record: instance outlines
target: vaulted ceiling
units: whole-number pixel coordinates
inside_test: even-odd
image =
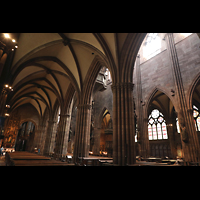
[[[33,105],[41,116],[43,115],[46,108],[52,111],[56,101],[57,101],[62,105],[65,100],[68,88],[73,86],[76,91],[81,91],[87,74],[93,60],[97,56],[109,66],[108,52],[109,52],[116,66],[118,65],[118,56],[119,56],[125,40],[128,34],[126,33],[103,33],[99,34],[87,33],[20,33],[17,41],[19,48],[15,50],[15,55],[12,63],[9,83],[12,87],[14,91],[8,96],[8,102],[11,106],[12,110],[24,104],[29,103]]]

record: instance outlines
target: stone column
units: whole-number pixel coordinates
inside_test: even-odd
[[[131,164],[135,163],[135,137],[134,120],[133,99],[133,84],[131,83],[119,83],[114,85],[112,85],[113,97],[113,160],[114,164],[122,165]]]
[[[8,92],[7,88],[4,87],[1,92],[0,97],[1,101],[0,102],[0,116],[5,117],[5,114],[4,116],[5,113],[4,114],[5,108],[7,98]]]
[[[1,55],[0,58],[0,74],[1,76],[4,66],[4,65],[6,61],[7,57],[7,53],[4,53],[1,58]]]
[[[136,83],[135,88],[136,86],[136,97],[135,95],[136,102],[135,100],[137,118],[137,124],[138,136],[137,134],[138,140],[139,152],[140,156],[145,157],[149,154],[148,151],[147,144],[149,147],[148,142],[149,144],[148,133],[145,129],[145,126],[147,126],[147,124],[144,124],[143,108],[142,103],[142,93],[141,78],[140,61],[140,56],[138,55],[136,59],[136,63],[135,68],[136,66],[136,74],[137,80],[136,78]]]
[[[148,133],[148,118],[143,118],[142,123],[143,131],[142,138],[143,136],[142,144],[142,148],[143,150],[142,155],[145,157],[149,157],[150,155],[150,147]]]
[[[29,150],[32,151],[33,151],[34,148],[38,148],[39,140],[40,140],[41,132],[42,125],[38,125],[37,130],[35,130],[34,137],[33,145],[31,149]]]
[[[49,120],[48,123],[48,125],[46,135],[45,143],[44,148],[44,152],[43,150],[44,155],[48,155],[52,152],[52,148],[51,148],[53,144],[55,141],[55,135],[57,126],[57,122],[53,120]]]
[[[56,143],[55,152],[55,156],[56,158],[60,158],[66,155],[67,154],[67,150],[69,134],[71,118],[71,115],[65,114],[67,115],[61,114],[60,115],[60,120],[58,125],[57,134]]]
[[[37,148],[40,149],[40,153],[43,154],[45,142],[46,134],[46,125],[41,125],[40,130],[40,136],[38,140],[38,143]]]
[[[173,131],[174,127],[173,129],[174,124],[171,123],[167,125],[167,133],[169,138],[171,153],[173,158],[176,158],[177,153],[175,145],[175,139]]]
[[[88,157],[89,155],[90,136],[90,132],[91,116],[91,105],[89,104],[79,104],[77,107],[77,112],[76,125],[75,136],[74,149],[73,156],[74,162],[78,162],[80,160],[77,158],[82,157]]]
[[[175,83],[175,87],[176,91],[175,92],[175,96],[179,105],[178,116],[181,132],[181,138],[184,155],[184,158],[186,162],[192,161],[195,162],[198,160],[199,156],[199,144],[197,134],[194,125],[194,121],[187,111],[188,109],[185,96],[183,84],[180,68],[177,54],[174,41],[173,33],[167,33],[166,36],[167,47],[169,56],[171,62],[171,66]]]
[[[99,154],[100,142],[100,140],[101,128],[94,128],[94,137],[93,135],[94,139],[94,143],[93,148],[92,150],[94,154]]]

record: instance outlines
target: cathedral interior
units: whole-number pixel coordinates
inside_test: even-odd
[[[98,165],[121,166],[139,166],[143,164],[152,165],[166,164],[171,166],[179,160],[179,165],[200,165],[200,159],[200,33],[0,33],[0,145],[6,151],[5,158],[6,165],[40,165],[59,165],[59,163],[76,166]],[[19,160],[22,156],[35,158],[31,162]]]

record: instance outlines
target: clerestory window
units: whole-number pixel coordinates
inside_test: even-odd
[[[147,60],[148,59],[152,57],[159,53],[161,50],[161,41],[159,35],[158,37],[158,33],[149,33],[146,38],[145,43],[144,41],[143,54],[143,58],[144,56]]]

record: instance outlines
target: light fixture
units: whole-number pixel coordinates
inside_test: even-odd
[[[16,48],[18,48],[17,44],[15,47]]]
[[[9,34],[5,33],[4,34],[5,38],[10,38]]]
[[[15,42],[17,41],[14,39],[12,39],[13,44]]]
[[[8,88],[9,87],[6,83],[5,87]]]
[[[9,116],[9,114],[7,113],[5,113],[5,116]]]

